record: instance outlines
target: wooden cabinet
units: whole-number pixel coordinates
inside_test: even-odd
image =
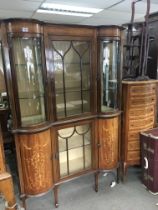
[[[135,82],[129,81],[124,81],[122,82],[123,88],[123,117],[122,140],[122,152],[121,150],[123,165],[123,172],[125,176],[127,169],[128,166],[132,165],[136,165],[140,164],[140,146],[139,135],[140,131],[143,131],[154,127],[156,122],[156,113],[157,91],[157,81],[155,80],[151,80],[147,81],[133,81]]]
[[[57,189],[60,184],[71,179],[87,173],[97,173],[102,170],[110,170],[117,169],[119,165],[119,153],[120,87],[121,45],[121,28],[116,26],[96,27],[56,25],[43,23],[35,20],[9,20],[2,21],[3,39],[5,54],[4,58],[7,68],[6,75],[8,87],[9,99],[13,122],[12,131],[15,137],[21,192],[24,197],[40,195],[54,188],[55,200],[56,207],[58,203]]]
[[[21,182],[21,193],[27,195],[27,196],[40,194],[48,191],[53,185],[52,168],[52,164],[51,139],[50,129],[49,128],[48,130],[41,132],[33,134],[24,134],[16,135],[16,146],[19,166],[21,166],[20,174]]]

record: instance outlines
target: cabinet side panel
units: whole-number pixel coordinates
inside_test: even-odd
[[[47,191],[51,188],[53,184],[52,176],[52,172],[51,151],[51,145],[50,130],[48,130],[43,132],[35,134],[25,135],[20,135],[18,136],[20,155],[22,167],[24,186],[24,188],[25,194],[30,195],[34,195],[46,192]]]
[[[118,159],[118,117],[113,118],[104,120],[100,119],[99,122],[99,129],[98,127],[99,135],[100,146],[99,151],[99,169],[111,169],[117,167]]]

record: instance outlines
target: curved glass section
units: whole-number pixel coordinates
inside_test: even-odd
[[[83,41],[52,41],[53,58],[55,78],[56,105],[57,119],[81,114],[86,112],[90,112],[90,55],[90,43]]]
[[[101,112],[112,112],[118,109],[118,77],[119,59],[119,41],[117,40],[104,40],[100,42],[100,60],[101,84]]]
[[[20,38],[14,37],[13,40],[13,52],[15,69],[17,81],[18,93],[18,98],[20,107],[21,125],[23,126],[27,126],[36,124],[44,122],[46,119],[45,110],[44,95],[45,97],[44,88],[42,70],[42,66],[41,43],[41,38]]]
[[[7,93],[5,80],[4,69],[3,61],[2,50],[2,45],[0,41],[0,109],[3,109],[8,108],[8,104]]]

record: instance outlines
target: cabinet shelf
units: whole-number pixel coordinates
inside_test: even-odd
[[[38,95],[40,96],[28,97],[18,97],[18,99],[19,99],[22,100],[20,99],[25,100],[29,100],[27,99],[35,100],[40,98],[44,98],[44,95]]]
[[[89,89],[81,89],[83,90],[79,89],[75,89],[71,88],[72,89],[68,89],[66,90],[66,94],[69,93],[76,93],[87,92],[91,90]],[[63,89],[56,89],[56,95],[57,97],[58,95],[57,94],[63,94]]]

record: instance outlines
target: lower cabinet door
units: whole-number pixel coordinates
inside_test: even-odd
[[[92,168],[92,142],[91,123],[84,123],[80,124],[77,124],[58,128],[56,132],[57,132],[58,151],[59,171],[59,179],[65,178],[69,176],[75,175],[75,174],[83,172]]]
[[[119,118],[117,117],[113,117],[115,118],[105,119],[99,119],[98,122],[98,126],[99,144],[99,169],[104,170],[108,170],[117,167],[118,162],[119,146],[119,141],[118,132],[119,134],[118,126]]]
[[[27,195],[37,195],[46,192],[53,186],[52,166],[51,153],[52,155],[51,147],[51,143],[50,130],[47,130],[42,132],[33,134],[22,134],[17,135],[16,139],[17,151],[18,162],[21,166],[19,172],[20,172],[20,176],[22,180],[20,180],[22,189],[22,193],[23,193]]]

